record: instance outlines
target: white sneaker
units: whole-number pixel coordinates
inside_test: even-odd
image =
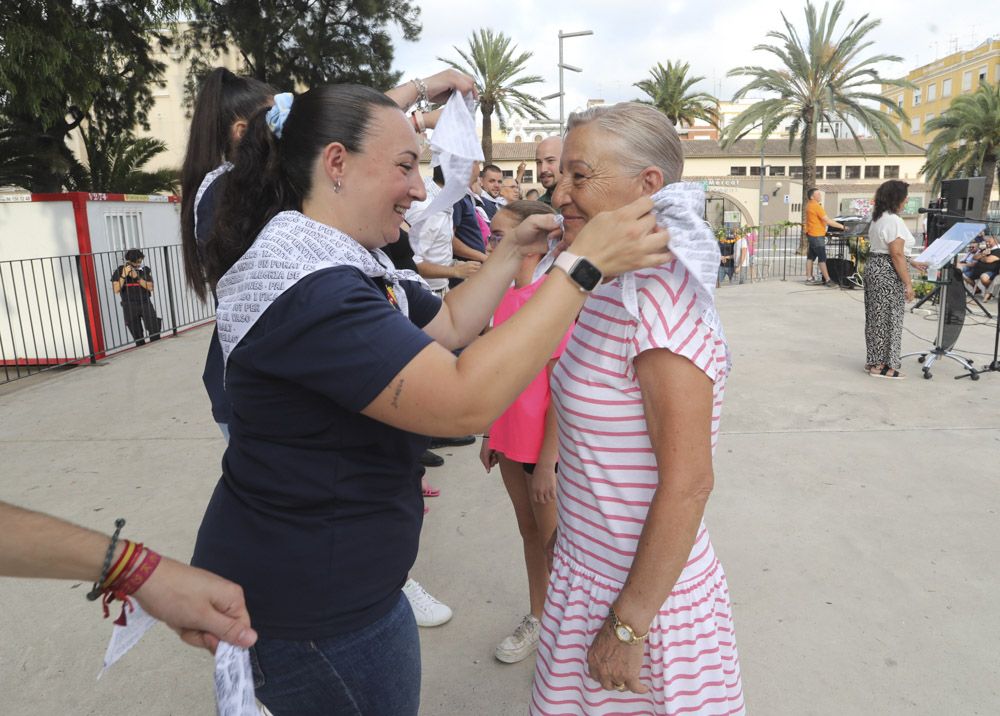
[[[407,580],[402,590],[409,602],[419,627],[432,627],[444,624],[452,618],[452,610],[429,594],[420,584],[411,578]]]
[[[540,635],[540,620],[529,614],[524,617],[511,636],[506,637],[495,649],[495,657],[500,661],[506,663],[515,663],[524,659],[537,649]]]

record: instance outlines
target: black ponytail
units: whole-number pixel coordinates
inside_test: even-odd
[[[316,87],[295,98],[278,140],[266,124],[266,107],[255,113],[239,146],[233,169],[223,177],[223,191],[205,253],[205,276],[213,288],[222,276],[246,251],[269,221],[281,211],[301,210],[303,201],[310,193],[316,159],[329,143],[340,143],[350,152],[361,152],[370,129],[373,107],[382,106],[398,110],[398,106],[389,98],[376,90],[354,85],[330,85]]]
[[[206,298],[205,277],[202,255],[194,231],[196,194],[205,176],[227,159],[231,161],[234,153],[230,145],[232,127],[235,122],[248,119],[259,109],[267,104],[275,92],[272,87],[254,78],[237,76],[225,68],[216,68],[206,75],[201,85],[193,113],[186,152],[181,172],[182,199],[181,204],[181,232],[187,282],[200,298]]]
[[[876,191],[874,199],[874,205],[872,221],[876,221],[885,213],[896,213],[901,205],[906,199],[908,195],[908,183],[898,180],[888,180],[881,185]]]

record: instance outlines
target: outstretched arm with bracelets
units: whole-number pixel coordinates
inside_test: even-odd
[[[207,571],[188,566],[126,541],[116,543],[110,554],[108,536],[47,515],[0,502],[0,576],[78,580],[127,589],[138,583],[131,595],[148,613],[170,626],[186,643],[214,651],[220,640],[248,648],[254,643],[257,635],[251,627],[242,591],[239,586]]]

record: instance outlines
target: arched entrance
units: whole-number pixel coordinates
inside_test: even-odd
[[[705,218],[714,229],[733,228],[740,225],[755,225],[753,215],[748,211],[745,205],[728,194],[710,190],[706,190]],[[739,222],[726,221],[727,217],[732,220],[734,211],[739,213]]]

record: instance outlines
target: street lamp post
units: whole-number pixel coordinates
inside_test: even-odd
[[[560,29],[558,34],[559,44],[559,57],[558,61],[559,75],[559,90],[558,94],[560,107],[559,126],[560,137],[564,130],[564,100],[565,96],[564,87],[564,70],[568,70],[576,72],[582,72],[582,69],[574,66],[565,64],[563,57],[563,40],[567,38],[594,35],[593,31],[589,30],[580,31],[565,33]]]
[[[763,217],[764,195],[764,175],[765,169],[764,156],[765,154],[764,141],[763,138],[761,142],[760,165],[759,189],[758,202],[759,200],[758,220],[758,241],[763,233]]]

